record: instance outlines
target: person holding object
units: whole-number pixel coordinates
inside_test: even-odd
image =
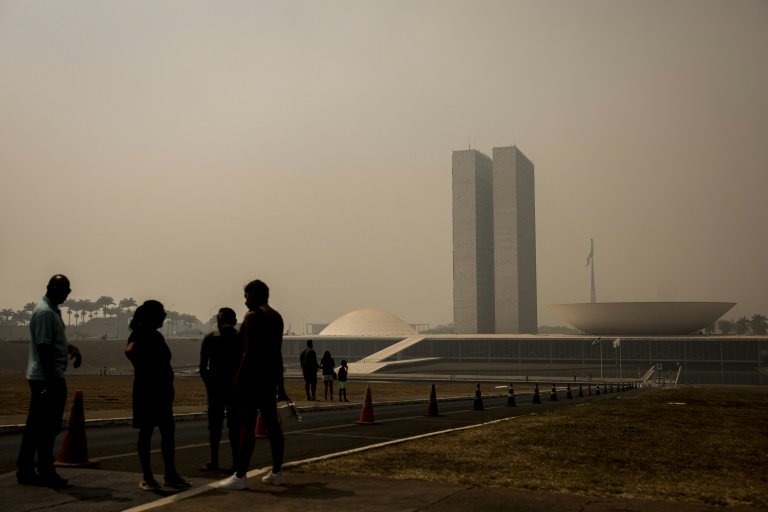
[[[65,487],[68,483],[54,469],[53,451],[56,437],[60,431],[67,397],[65,374],[69,359],[73,359],[73,368],[80,367],[82,360],[78,347],[68,344],[65,334],[65,327],[59,307],[67,298],[71,291],[69,279],[65,275],[57,274],[50,278],[45,295],[32,311],[30,326],[31,341],[29,347],[26,375],[31,393],[30,404],[17,461],[17,482],[22,485],[37,485],[55,488]]]
[[[255,280],[247,284],[244,289],[245,303],[249,310],[243,320],[240,332],[243,342],[243,356],[234,380],[235,398],[240,428],[240,444],[236,470],[232,476],[220,482],[219,489],[247,489],[246,475],[255,445],[255,429],[258,413],[261,413],[263,423],[268,434],[272,458],[272,469],[261,481],[271,485],[283,485],[282,467],[284,455],[284,437],[277,413],[277,400],[289,400],[284,388],[283,363],[281,348],[284,323],[280,313],[268,305],[269,289],[263,281]]]
[[[175,425],[172,407],[175,394],[173,382],[174,375],[171,363],[171,352],[159,330],[163,325],[166,314],[163,304],[155,300],[147,300],[137,308],[129,326],[131,332],[124,352],[134,367],[133,400],[133,427],[139,429],[137,448],[138,455],[144,478],[138,485],[143,490],[154,491],[160,489],[160,484],[155,480],[150,462],[151,440],[156,425],[159,429],[161,436],[161,450],[165,472],[164,485],[176,489],[182,489],[192,486],[189,482],[180,476],[175,465]]]

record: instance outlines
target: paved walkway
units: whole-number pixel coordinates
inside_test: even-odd
[[[0,475],[0,508],[15,512],[32,512],[44,509],[55,512],[108,512],[122,510],[140,512],[152,510],[163,511],[196,512],[224,511],[317,512],[389,512],[490,512],[499,511],[524,512],[723,512],[724,508],[679,502],[612,498],[595,498],[555,493],[496,488],[481,488],[455,484],[433,483],[410,480],[401,481],[377,478],[355,477],[350,478],[285,470],[287,485],[274,488],[261,483],[258,475],[249,479],[249,489],[242,491],[226,491],[215,488],[215,483],[193,478],[194,487],[189,491],[173,494],[165,489],[157,492],[142,491],[137,487],[138,475],[89,469],[60,469],[61,474],[70,480],[71,486],[61,490],[16,485],[13,474]],[[742,507],[734,510],[757,512],[765,509],[750,507]]]

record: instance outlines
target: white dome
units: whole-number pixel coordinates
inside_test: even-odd
[[[410,325],[395,315],[386,311],[378,309],[359,309],[346,314],[338,318],[321,331],[319,335],[338,336],[410,336],[418,333]]]

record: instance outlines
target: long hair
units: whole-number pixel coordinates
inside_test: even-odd
[[[147,300],[135,310],[133,317],[129,325],[129,330],[134,331],[149,328],[154,329],[160,326],[166,315],[163,304],[156,300]]]

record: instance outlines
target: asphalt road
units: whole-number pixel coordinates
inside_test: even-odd
[[[390,405],[374,404],[375,425],[360,425],[356,423],[361,414],[360,405],[344,407],[334,401],[337,407],[303,412],[303,422],[290,421],[285,424],[286,450],[286,463],[397,439],[448,429],[482,423],[497,419],[526,414],[536,411],[578,403],[584,399],[566,399],[563,389],[558,392],[559,401],[549,401],[549,390],[542,393],[542,404],[531,404],[531,395],[516,395],[517,407],[508,407],[506,396],[484,397],[485,411],[474,411],[472,400],[439,401],[439,417],[426,416],[427,402]],[[90,459],[99,460],[99,469],[113,471],[140,473],[135,450],[136,431],[129,426],[88,428],[87,435]],[[225,475],[200,471],[201,466],[209,460],[207,425],[205,421],[179,421],[176,425],[176,447],[177,467],[182,474],[188,477],[219,479]],[[20,438],[19,434],[0,435],[0,473],[13,471]],[[267,439],[258,439],[250,467],[267,467],[271,461]],[[154,438],[153,466],[157,475],[161,477],[163,468],[159,448],[160,434],[156,432]],[[228,443],[223,443],[221,450],[221,465],[226,468],[231,462]],[[63,434],[56,440],[61,443]]]

